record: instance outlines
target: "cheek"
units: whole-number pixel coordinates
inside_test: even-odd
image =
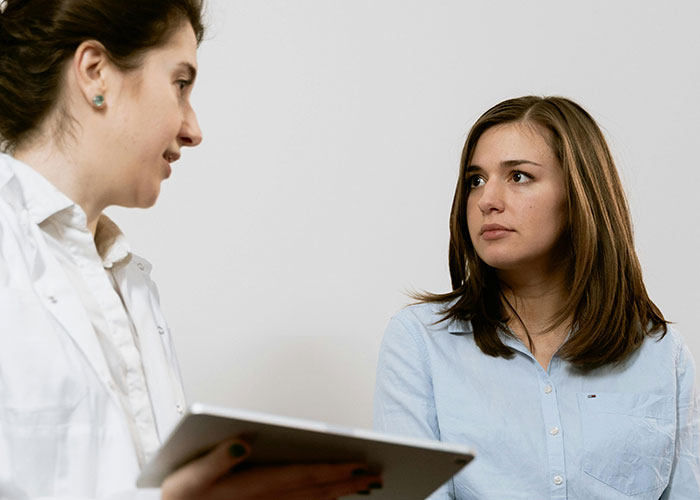
[[[566,225],[566,214],[565,205],[562,200],[551,200],[543,206],[541,210],[536,210],[535,206],[529,212],[538,211],[538,217],[533,217],[533,221],[537,219],[536,226],[539,226],[542,237],[555,242],[558,241],[562,234]]]
[[[476,198],[469,197],[467,200],[466,215],[469,232],[471,237],[473,236],[473,232],[478,224],[479,220],[480,212],[478,208]]]
[[[466,205],[466,211],[467,219],[477,219],[481,217],[481,211],[478,205],[479,201],[479,191],[474,191],[473,193],[467,196]]]
[[[145,137],[150,141],[158,142],[169,141],[176,137],[182,122],[182,115],[179,102],[174,101],[168,96],[155,96],[151,98],[151,105],[146,109],[142,109],[140,113],[142,117],[141,130]]]
[[[142,145],[142,156],[150,158],[154,156],[161,157],[168,147],[174,140],[177,135],[178,129],[172,126],[172,122],[164,121],[162,114],[158,117],[150,118],[144,122],[139,136],[134,139],[137,143]]]

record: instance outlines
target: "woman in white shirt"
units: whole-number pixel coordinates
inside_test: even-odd
[[[3,152],[0,156],[0,499],[52,498],[275,499],[328,499],[380,486],[380,478],[366,474],[362,464],[288,466],[235,469],[251,450],[241,439],[223,443],[207,455],[181,468],[166,479],[161,490],[134,490],[135,477],[180,416],[185,405],[180,376],[168,329],[160,309],[156,287],[149,278],[150,264],[133,253],[118,227],[101,213],[107,206],[150,207],[184,147],[197,146],[203,139],[189,98],[197,69],[196,49],[203,36],[201,0],[3,0],[0,4],[0,138]]]
[[[430,498],[437,500],[567,499],[574,500],[700,500],[700,414],[693,359],[681,336],[669,326],[647,294],[634,247],[630,217],[622,187],[606,141],[592,117],[576,103],[564,98],[521,97],[497,104],[475,122],[464,146],[450,222],[449,265],[453,291],[443,294],[423,294],[418,303],[399,312],[388,325],[380,353],[375,400],[375,427],[385,431],[467,444],[476,448],[477,459]]]

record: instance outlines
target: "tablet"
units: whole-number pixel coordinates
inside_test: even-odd
[[[251,464],[337,462],[362,462],[367,464],[371,472],[381,472],[383,482],[382,489],[372,491],[372,498],[390,500],[423,500],[458,472],[474,458],[474,452],[465,446],[384,434],[370,431],[336,426],[323,423],[242,410],[221,408],[200,404],[193,404],[166,440],[154,459],[145,466],[137,481],[138,487],[158,487],[167,475],[185,463],[201,455],[223,440],[243,435],[253,437],[252,450],[246,462]],[[365,498],[353,495],[345,498]]]

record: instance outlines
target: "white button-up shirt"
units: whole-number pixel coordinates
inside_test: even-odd
[[[123,235],[107,217],[100,220],[94,240],[88,229],[84,212],[33,169],[5,155],[0,155],[0,498],[12,499],[45,497],[98,498],[126,491],[125,498],[135,498],[134,481],[143,463],[151,457],[178,419],[185,404],[180,377],[168,329],[160,310],[157,291],[149,276],[150,264],[131,253]]]

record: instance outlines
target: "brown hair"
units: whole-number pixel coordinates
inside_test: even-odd
[[[204,32],[202,18],[203,0],[9,0],[4,13],[0,14],[0,149],[6,151],[14,149],[25,138],[38,127],[57,103],[64,65],[83,41],[96,40],[104,46],[111,60],[123,71],[138,68],[146,51],[166,43],[173,31],[184,22],[189,22],[194,30],[198,43],[202,40]]]
[[[641,267],[634,249],[632,225],[626,198],[611,154],[601,130],[591,116],[579,105],[566,98],[525,96],[501,102],[484,113],[476,122],[469,133],[462,153],[459,176],[450,218],[449,266],[453,291],[445,294],[420,294],[415,297],[420,301],[444,303],[443,320],[455,319],[471,321],[476,344],[487,355],[511,358],[514,352],[500,340],[498,333],[508,319],[509,308],[494,270],[477,256],[469,235],[466,213],[469,190],[466,168],[470,163],[479,138],[489,128],[503,124],[520,122],[541,127],[548,132],[545,137],[562,167],[567,191],[567,230],[565,236],[569,251],[568,298],[561,311],[553,320],[551,328],[558,326],[568,318],[573,318],[573,332],[559,352],[560,356],[579,368],[590,369],[623,361],[641,345],[645,336],[660,332],[665,336],[667,323],[654,303],[649,299],[643,282]]]

